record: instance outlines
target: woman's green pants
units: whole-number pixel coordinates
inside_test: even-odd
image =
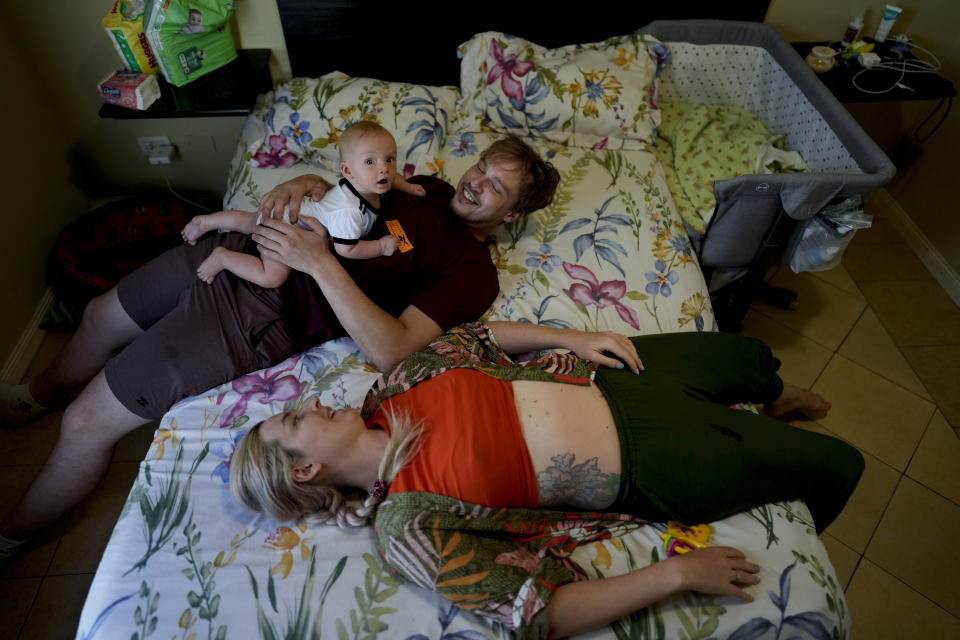
[[[852,446],[836,438],[792,427],[769,417],[729,406],[741,402],[769,403],[779,398],[784,386],[776,372],[779,363],[764,342],[732,334],[711,332],[662,334],[632,338],[646,369],[637,375],[625,369],[601,369],[594,380],[608,402],[618,428],[623,462],[619,495],[609,510],[633,514],[653,521],[676,520],[688,524],[709,522],[770,502],[803,499],[810,510],[818,533],[827,527],[841,511],[855,487],[864,468],[863,456]]]

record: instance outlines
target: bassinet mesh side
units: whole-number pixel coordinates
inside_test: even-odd
[[[816,173],[862,173],[858,164],[819,112],[768,51],[762,47],[724,44],[702,45],[680,42],[667,42],[672,57],[661,79],[657,98],[663,103],[673,102],[735,106],[747,109],[762,119],[772,133],[785,135],[785,147],[800,152],[812,171]]]

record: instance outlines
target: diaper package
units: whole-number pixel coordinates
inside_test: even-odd
[[[146,0],[117,0],[103,19],[101,23],[128,70],[137,73],[157,73],[158,69],[157,62],[152,52],[144,30],[143,16]]]
[[[100,82],[98,86],[104,102],[121,106],[129,109],[146,110],[160,95],[160,90],[156,75],[131,72],[127,71],[116,71]]]
[[[173,85],[182,86],[234,60],[237,55],[229,20],[234,8],[231,0],[147,0],[143,21],[147,39],[164,77]]]

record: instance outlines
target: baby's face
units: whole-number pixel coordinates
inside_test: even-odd
[[[190,11],[188,19],[188,24],[195,26],[200,26],[202,23],[202,14],[198,11],[192,10],[194,11]]]
[[[349,146],[345,151],[341,165],[341,172],[364,197],[382,194],[390,190],[396,171],[396,143],[390,133],[370,133],[351,140]]]

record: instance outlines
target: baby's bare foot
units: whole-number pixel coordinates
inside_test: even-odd
[[[197,277],[207,284],[212,284],[212,283],[217,274],[225,268],[225,259],[229,254],[229,250],[223,247],[216,247],[211,253],[199,266],[197,270]]]
[[[204,215],[197,215],[182,229],[181,234],[185,242],[194,246],[199,238],[212,229],[209,222],[208,216]]]
[[[809,416],[823,415],[831,408],[831,404],[818,394],[808,390],[797,387],[788,383],[784,383],[784,389],[780,397],[774,402],[766,405],[766,413],[770,416],[776,418],[785,418],[794,411],[799,411]]]

